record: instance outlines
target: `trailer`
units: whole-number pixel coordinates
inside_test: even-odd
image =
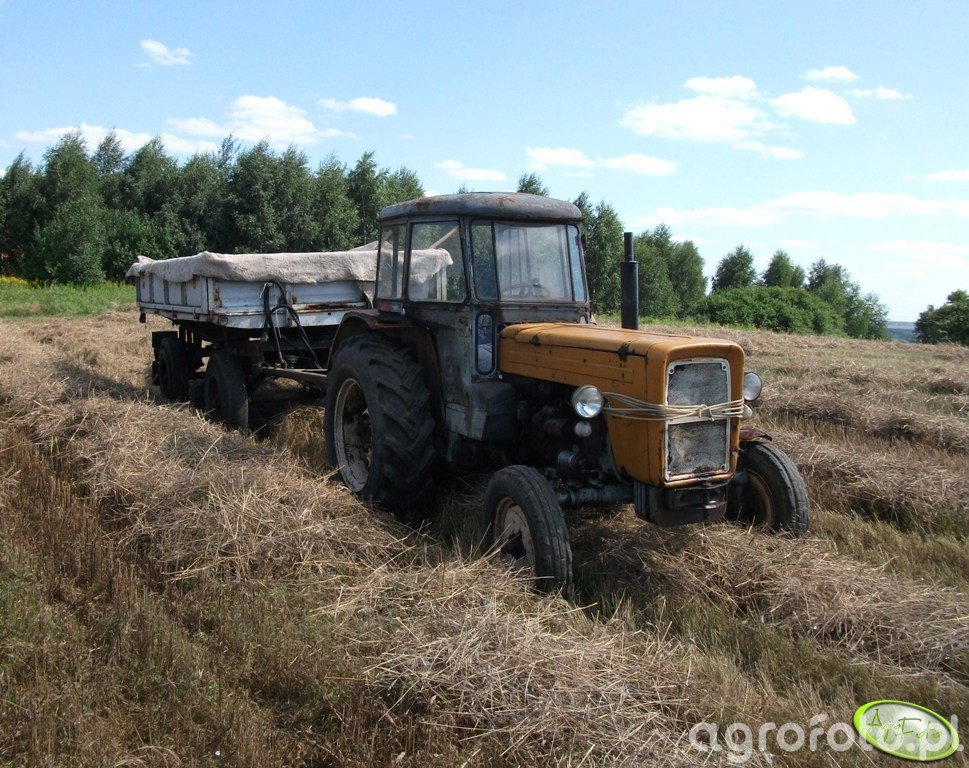
[[[196,380],[205,380],[198,401],[209,414],[233,426],[248,427],[248,403],[263,380],[290,379],[324,393],[326,382],[326,367],[338,328],[349,311],[372,309],[376,276],[377,242],[346,251],[305,253],[227,254],[208,252],[158,262],[140,255],[125,276],[135,287],[141,322],[151,313],[169,319],[176,330],[152,332],[152,381],[167,399],[186,401]],[[415,267],[433,291],[435,276],[450,263],[450,254],[439,249],[423,249]]]

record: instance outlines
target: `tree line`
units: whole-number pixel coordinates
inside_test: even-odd
[[[265,140],[246,149],[229,136],[215,152],[197,154],[180,165],[156,138],[128,156],[116,135],[109,133],[91,153],[78,132],[66,134],[46,152],[36,168],[21,152],[0,180],[0,272],[42,282],[90,283],[121,278],[138,253],[160,260],[207,250],[226,253],[343,250],[377,239],[377,214],[383,206],[425,195],[418,175],[407,167],[380,168],[369,151],[350,167],[331,154],[312,170],[305,154],[295,146],[277,153]],[[667,225],[659,225],[634,237],[634,255],[639,264],[640,307],[644,317],[688,319],[803,333],[832,333],[867,338],[886,337],[886,310],[874,294],[864,294],[843,267],[819,259],[807,274],[779,250],[761,276],[755,272],[752,254],[742,244],[720,261],[708,295],[702,257],[692,241],[676,241]],[[588,283],[598,313],[617,312],[620,302],[619,263],[623,258],[623,226],[615,209],[604,200],[594,204],[585,191],[573,201],[584,216]],[[517,191],[548,195],[549,191],[537,174],[521,175]]]

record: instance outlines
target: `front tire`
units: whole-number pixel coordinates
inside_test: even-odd
[[[786,454],[772,444],[757,442],[746,443],[741,454],[741,467],[746,473],[746,483],[732,488],[728,499],[727,518],[773,533],[784,533],[794,536],[802,536],[807,533],[809,525],[809,504],[805,483],[796,466]]]
[[[550,484],[537,470],[531,467],[517,465],[504,468],[496,473],[487,486],[482,514],[485,532],[484,543],[487,550],[497,552],[501,562],[509,567],[533,574],[535,588],[542,593],[560,591],[569,598],[573,590],[572,557],[570,539],[562,509]]]
[[[204,380],[204,397],[205,411],[210,417],[227,425],[246,431],[248,427],[249,406],[245,372],[238,359],[224,349],[215,352],[209,357]]]
[[[430,491],[432,483],[434,421],[430,414],[429,395],[418,363],[407,349],[375,334],[362,334],[348,340],[335,353],[327,384],[325,411],[327,457],[330,464],[338,469],[346,486],[359,498],[380,502],[399,510],[409,509]]]

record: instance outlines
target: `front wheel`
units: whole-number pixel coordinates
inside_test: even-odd
[[[774,533],[785,533],[795,536],[802,536],[807,533],[809,524],[809,504],[805,483],[796,466],[787,455],[770,443],[750,442],[742,450],[739,469],[745,471],[746,481],[731,488],[728,501],[727,518]]]
[[[550,484],[536,469],[526,466],[509,466],[497,472],[487,486],[482,514],[485,532],[484,543],[487,550],[496,552],[502,563],[511,568],[529,573],[533,576],[536,589],[542,592],[560,591],[567,596],[571,596],[573,585],[571,544],[562,509]]]

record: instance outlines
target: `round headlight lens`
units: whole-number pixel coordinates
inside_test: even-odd
[[[752,402],[756,400],[761,394],[763,383],[761,377],[756,373],[749,371],[744,374],[742,395],[745,401]]]
[[[573,394],[571,400],[572,406],[577,415],[583,418],[592,418],[598,415],[602,408],[604,400],[600,391],[594,385],[583,385],[576,389]]]

